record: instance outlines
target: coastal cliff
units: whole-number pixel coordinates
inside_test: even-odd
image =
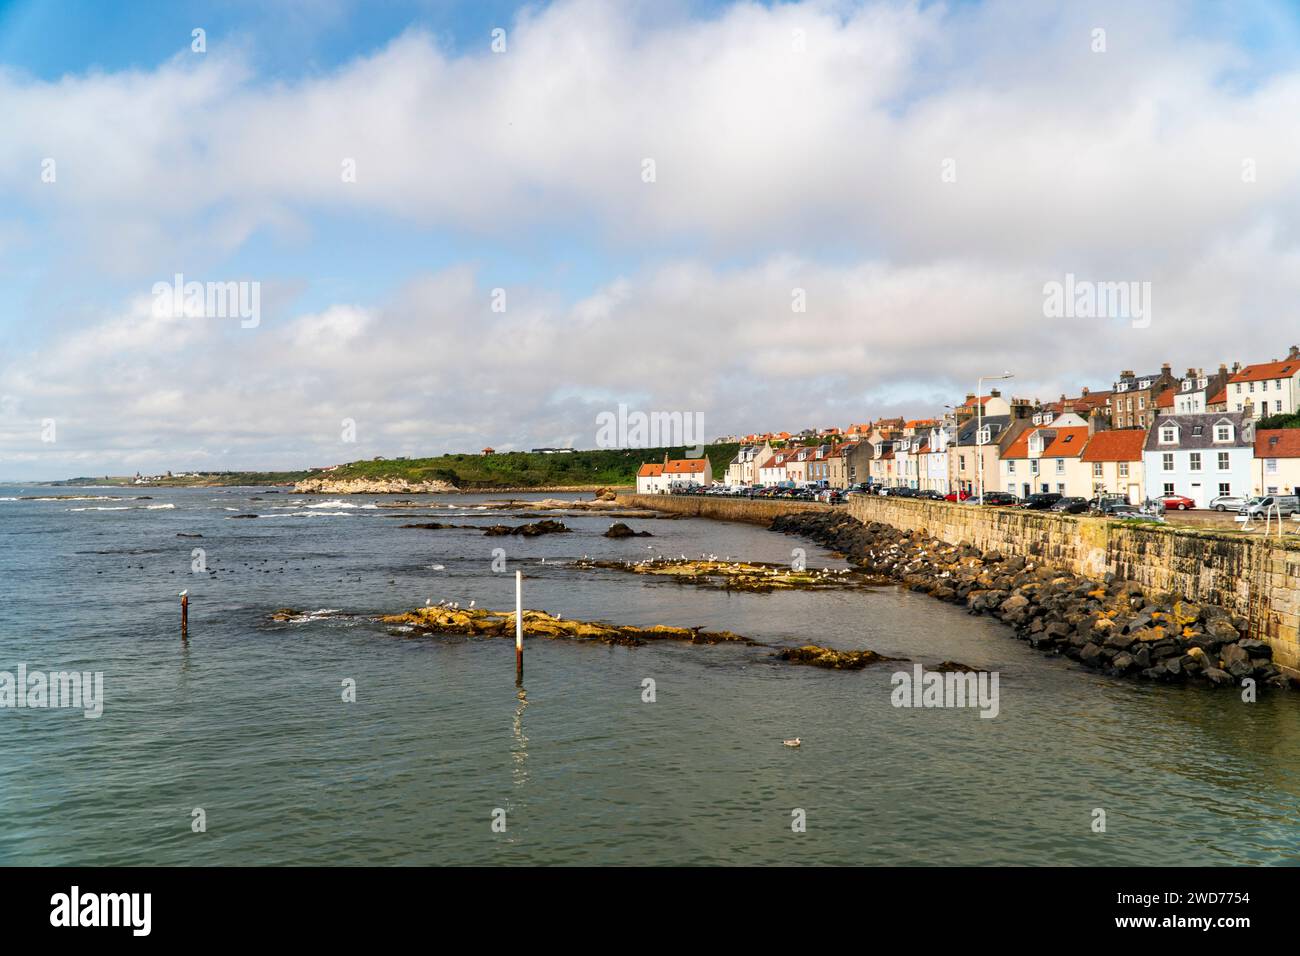
[[[296,482],[293,490],[297,493],[346,494],[427,493],[455,493],[460,490],[449,482],[440,480],[410,481],[400,478],[350,478],[344,479],[310,478]]]

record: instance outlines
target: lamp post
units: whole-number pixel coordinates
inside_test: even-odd
[[[982,429],[982,386],[984,380],[1003,380],[1013,378],[1013,373],[1006,371],[1000,375],[982,376],[977,380],[977,391],[976,395],[977,407],[977,429],[975,442],[976,446],[979,495],[979,504],[984,505],[983,452],[981,439]]]

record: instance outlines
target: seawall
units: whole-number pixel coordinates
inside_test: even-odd
[[[684,515],[767,525],[778,515],[805,510],[821,511],[838,509],[843,510],[847,505],[834,506],[817,502],[757,500],[703,496],[684,496],[619,493],[616,502],[632,507],[643,508]]]
[[[1250,621],[1250,636],[1270,642],[1276,663],[1298,674],[1300,666],[1300,539],[1238,534],[1041,512],[852,494],[847,505],[687,496],[619,495],[620,503],[687,515],[765,524],[778,515],[803,510],[847,510],[862,522],[878,521],[902,530],[925,531],[948,543],[968,542],[978,548],[1035,559],[1081,575],[1099,579],[1107,574],[1199,603],[1208,603],[1239,613]]]

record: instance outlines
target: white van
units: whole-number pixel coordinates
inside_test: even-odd
[[[1296,496],[1269,495],[1271,496],[1251,497],[1237,514],[1253,518],[1264,518],[1266,514],[1272,512],[1283,516],[1292,515],[1300,512],[1300,499]],[[1277,505],[1277,511],[1273,512],[1273,505]]]

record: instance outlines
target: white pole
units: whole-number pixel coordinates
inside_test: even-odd
[[[522,571],[516,570],[516,652],[517,678],[522,676],[523,629],[522,620],[523,609],[522,600]]]

